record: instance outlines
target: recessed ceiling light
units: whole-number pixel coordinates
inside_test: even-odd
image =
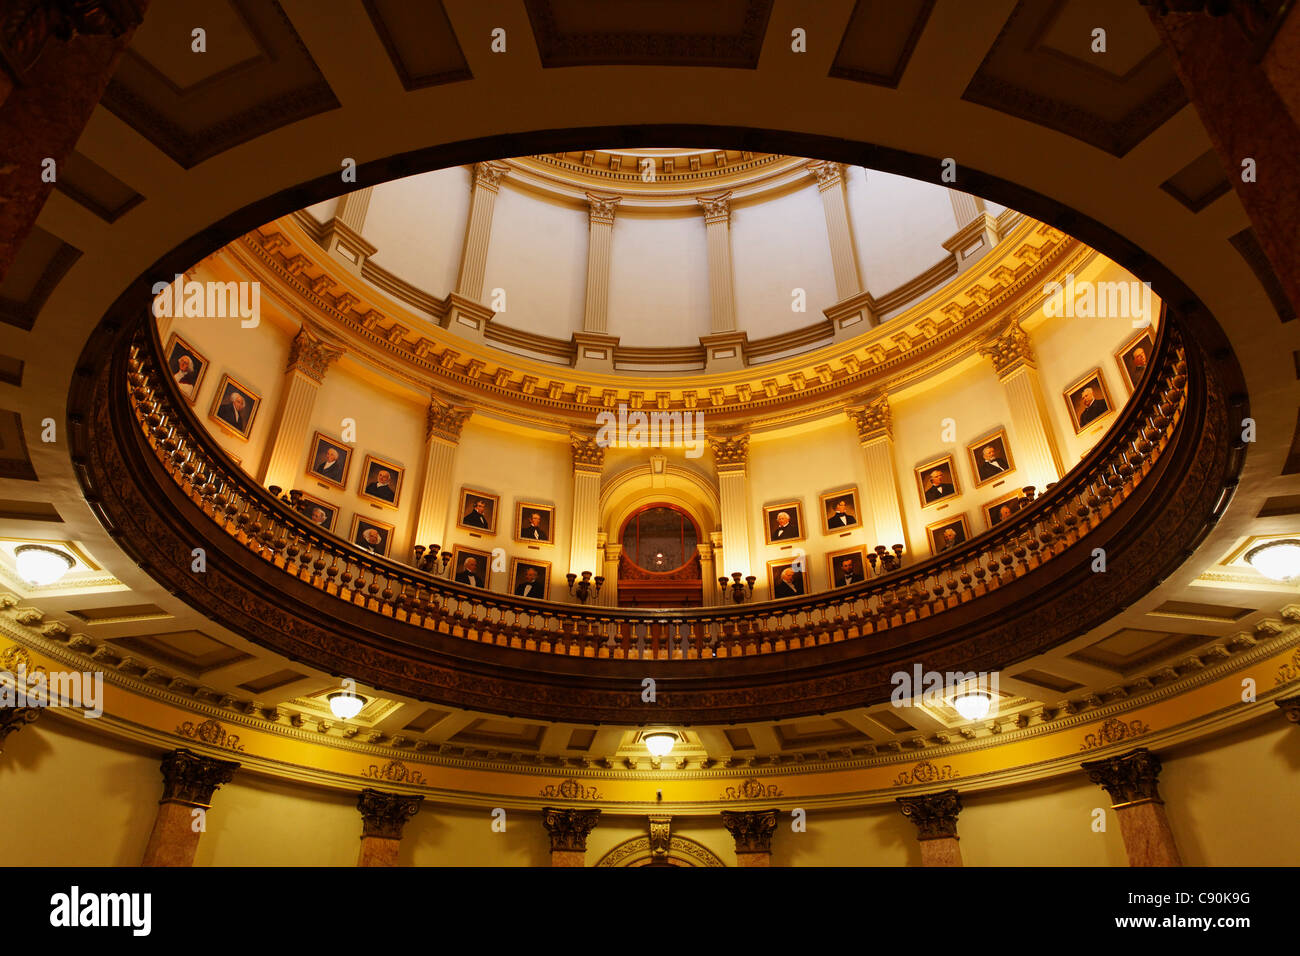
[[[22,578],[32,585],[43,586],[56,582],[75,566],[75,560],[63,551],[41,545],[21,545],[14,550],[17,571]]]
[[[353,718],[360,712],[367,702],[366,698],[350,692],[341,691],[330,694],[327,699],[331,710],[336,717],[342,720],[347,720]]]
[[[662,757],[671,752],[678,738],[677,734],[669,731],[654,731],[643,736],[643,741],[652,755],[656,757]]]
[[[953,700],[953,706],[962,717],[972,721],[982,719],[988,714],[992,701],[991,696],[985,692],[975,691],[957,695]]]
[[[1273,580],[1288,582],[1300,577],[1300,540],[1292,539],[1284,539],[1265,544],[1252,549],[1246,553],[1245,559],[1257,572]]]

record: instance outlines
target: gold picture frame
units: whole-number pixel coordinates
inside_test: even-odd
[[[913,468],[921,507],[925,508],[951,501],[959,497],[962,493],[960,483],[957,477],[954,456],[950,453],[930,460]],[[933,482],[932,476],[937,470],[947,480],[937,484]],[[941,494],[931,494],[934,488],[950,487],[951,490]]]
[[[826,555],[828,567],[828,580],[832,589],[859,584],[868,579],[871,574],[866,555],[866,546],[861,545],[831,552]],[[856,558],[852,570],[852,580],[848,580],[843,566],[844,560]]]
[[[806,536],[806,527],[801,499],[793,499],[777,504],[764,506],[762,510],[765,535],[767,545],[781,545],[791,542],[804,540]],[[784,526],[780,524],[780,517],[783,513],[787,518],[787,522]]]
[[[1015,473],[1016,467],[1005,428],[1001,427],[966,445],[972,472],[975,476],[975,488],[979,488]],[[984,457],[985,450],[992,448],[995,455],[991,458]],[[1001,468],[994,470],[1000,464]]]
[[[833,492],[819,495],[819,510],[823,534],[838,534],[862,528],[861,513],[858,488],[855,484]],[[845,502],[844,511],[839,511],[840,502]]]
[[[1115,406],[1105,383],[1101,367],[1099,365],[1077,380],[1062,392],[1077,436],[1096,423],[1108,417],[1116,411]],[[1085,390],[1094,388],[1101,393],[1099,397],[1095,393],[1090,409],[1100,404],[1104,406],[1100,412],[1085,411],[1081,408]]]
[[[953,550],[971,539],[971,532],[969,522],[965,513],[960,513],[932,523],[925,528],[932,555],[937,556],[948,550]],[[951,545],[944,546],[941,537],[945,530],[955,525],[959,525],[960,529]]]
[[[227,431],[246,441],[248,440],[261,403],[261,396],[226,373],[221,378],[209,415],[210,419]],[[240,402],[233,401],[237,394]]]

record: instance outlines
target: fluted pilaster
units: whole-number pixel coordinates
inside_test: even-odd
[[[284,383],[271,432],[272,438],[264,457],[262,484],[291,488],[301,475],[317,393],[330,366],[344,354],[344,349],[330,344],[304,324],[294,338],[286,366]]]
[[[737,328],[735,305],[733,268],[730,239],[730,204],[731,193],[727,192],[716,196],[696,198],[704,212],[706,225],[711,309],[711,333],[734,332]]]
[[[475,302],[482,302],[484,277],[495,202],[501,180],[508,171],[508,167],[499,163],[483,162],[475,164],[470,210],[456,289],[456,293]]]

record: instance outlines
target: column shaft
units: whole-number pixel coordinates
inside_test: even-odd
[[[1063,473],[1061,457],[1051,428],[1049,416],[1037,369],[1024,365],[1003,378],[1002,382],[1011,410],[1012,425],[1017,437],[1017,467],[1026,476],[1021,485],[1032,484],[1041,490],[1049,483],[1057,481]]]
[[[291,370],[286,373],[283,388],[272,429],[272,440],[266,451],[262,479],[264,485],[289,489],[300,475],[319,384],[298,370]]]
[[[362,233],[372,195],[373,187],[368,186],[340,197],[336,218],[340,219],[344,224],[358,234]]]
[[[232,779],[239,763],[203,757],[187,749],[177,749],[164,754],[160,767],[164,781],[164,790],[141,866],[192,866],[201,834],[205,828],[206,816],[215,790]]]
[[[599,504],[601,476],[599,472],[582,469],[575,470],[572,512],[571,551],[569,571],[580,575],[584,571],[598,572],[596,539],[599,523]]]
[[[822,202],[837,294],[837,301],[842,302],[862,292],[861,280],[850,228],[844,192],[842,165],[837,163],[815,162],[809,165],[809,170],[816,178]]]
[[[956,225],[959,229],[974,219],[981,213],[985,211],[984,201],[978,197],[950,188],[948,192],[953,209]]]
[[[583,330],[589,332],[606,333],[608,329],[608,304],[614,216],[619,197],[604,197],[587,194],[590,205],[586,292]]]
[[[724,554],[729,563],[722,572],[729,576],[737,570],[744,575],[752,574],[749,533],[748,494],[747,474],[743,469],[720,472],[718,477]]]
[[[1120,828],[1130,867],[1179,867],[1183,865],[1158,790],[1158,776],[1163,766],[1157,756],[1145,748],[1137,748],[1119,756],[1083,763],[1082,767],[1093,782],[1099,785],[1109,794]]]
[[[426,443],[423,461],[420,498],[416,512],[412,546],[447,545],[447,521],[451,503],[453,470],[460,437],[464,424],[472,413],[471,409],[457,407],[435,396],[431,396],[426,422]]]
[[[895,544],[907,542],[899,494],[892,438],[886,435],[861,443],[866,475],[866,501],[872,518],[875,537],[873,544],[891,547]]]
[[[491,232],[494,207],[500,181],[507,169],[499,163],[479,163],[475,166],[470,209],[468,218],[456,293],[475,302],[482,300],[486,261]]]
[[[731,194],[730,192],[717,196],[697,199],[705,211],[711,311],[711,333],[736,331],[737,327],[734,294],[734,285],[729,226],[729,202]]]

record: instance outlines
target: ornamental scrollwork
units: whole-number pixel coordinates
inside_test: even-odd
[[[214,719],[209,719],[196,725],[193,721],[186,721],[177,727],[175,732],[189,738],[209,745],[216,748],[230,750],[236,752],[243,752],[245,748],[241,743],[239,735],[229,734],[221,724]]]
[[[362,775],[369,778],[414,785],[423,785],[427,783],[422,773],[411,770],[401,761],[393,759],[389,761],[381,767],[371,764]]]
[[[901,772],[891,786],[906,786],[950,780],[959,776],[950,765],[937,766],[927,760],[923,760],[914,765],[910,771]]]
[[[1110,718],[1101,725],[1097,732],[1085,735],[1083,743],[1079,750],[1085,751],[1109,746],[1118,742],[1139,736],[1150,732],[1150,727],[1140,719],[1134,719],[1126,723],[1116,718]]]
[[[1300,679],[1300,647],[1293,654],[1290,662],[1284,663],[1280,666],[1275,679],[1275,685],[1282,685]]]
[[[773,799],[783,796],[783,792],[774,784],[765,786],[756,778],[748,778],[737,787],[727,787],[719,799],[735,801],[746,800]]]
[[[558,785],[550,784],[542,788],[539,793],[539,797],[572,800],[598,800],[603,799],[595,786],[588,787],[584,786],[574,778],[567,778]]]

